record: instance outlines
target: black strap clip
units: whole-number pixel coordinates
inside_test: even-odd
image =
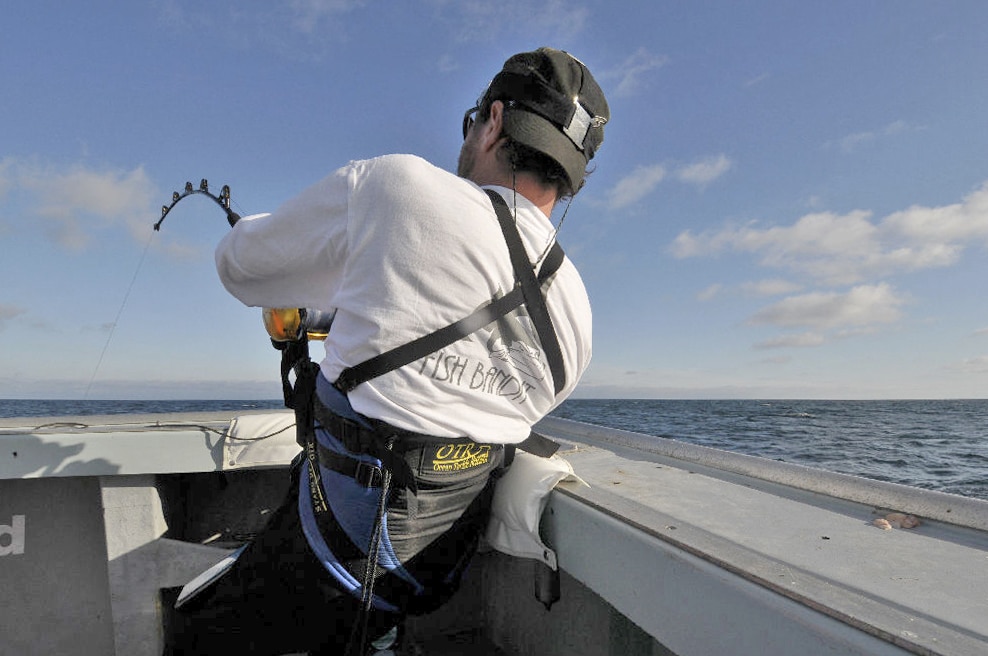
[[[381,487],[383,482],[383,473],[382,469],[374,464],[360,461],[355,468],[353,479],[360,485],[366,488]]]

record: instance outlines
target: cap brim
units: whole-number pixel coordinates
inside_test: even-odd
[[[523,109],[513,108],[504,113],[503,123],[504,131],[518,142],[545,154],[561,165],[568,178],[571,187],[574,192],[579,189],[585,175],[588,161],[584,154],[576,149],[572,141],[561,132],[559,128],[545,118]]]

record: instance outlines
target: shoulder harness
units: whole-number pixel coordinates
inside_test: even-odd
[[[561,350],[541,289],[564,261],[564,252],[557,242],[551,247],[537,277],[529,261],[514,220],[505,201],[497,192],[486,190],[495,209],[509,252],[516,279],[514,288],[508,294],[494,299],[467,317],[429,334],[343,370],[334,385],[344,393],[348,393],[362,383],[406,365],[437,351],[465,337],[525,304],[536,328],[539,339],[547,358],[554,384],[554,390],[557,395],[565,386],[565,372]]]
[[[485,190],[493,205],[508,248],[515,276],[515,285],[510,292],[489,302],[465,318],[343,370],[333,385],[345,394],[363,383],[413,362],[456,342],[525,304],[547,358],[556,395],[566,386],[566,374],[561,350],[541,288],[549,283],[566,257],[558,242],[550,248],[537,275],[530,263],[515,222],[505,200],[494,190]],[[319,367],[309,359],[307,343],[304,337],[300,341],[275,345],[282,350],[282,379],[286,406],[296,409],[298,441],[312,459],[316,460],[314,428],[316,414],[322,425],[332,426],[336,434],[347,439],[354,452],[372,453],[397,473],[398,483],[414,489],[414,483],[405,468],[383,448],[373,448],[378,436],[348,420],[336,417],[324,410],[315,395],[315,380]],[[510,461],[514,446],[538,456],[549,457],[558,450],[559,444],[533,431],[527,439],[518,445],[507,445],[506,463]],[[288,380],[293,371],[296,378],[294,388]]]

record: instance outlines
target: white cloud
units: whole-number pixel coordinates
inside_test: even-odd
[[[875,228],[868,220],[871,213],[859,211],[844,215],[838,215],[830,213],[815,213],[804,216],[791,226],[757,228],[753,223],[740,228],[730,227],[694,235],[688,230],[679,234],[673,243],[673,252],[679,257],[686,257],[716,254],[728,250],[763,254],[763,263],[778,266],[795,266],[794,260],[801,260],[806,256],[838,257],[850,253],[862,254],[868,251],[874,239]]]
[[[889,136],[905,132],[914,128],[905,121],[903,120],[898,120],[891,123],[884,128],[882,132],[886,135]]]
[[[890,215],[882,222],[882,228],[892,238],[942,245],[975,239],[988,240],[988,181],[982,187],[965,197],[962,202],[940,207],[930,207],[914,206]]]
[[[876,140],[876,133],[869,131],[864,131],[847,135],[839,140],[839,147],[845,152],[852,152],[860,145]]]
[[[247,3],[230,0],[226,2],[203,3],[190,0],[159,0],[156,5],[158,23],[165,29],[184,34],[192,31],[209,33],[213,38],[226,40],[240,49],[254,50],[264,47],[292,60],[305,61],[319,61],[327,57],[334,48],[349,41],[349,36],[344,18],[348,14],[367,5],[368,0],[274,0],[264,3]]]
[[[676,177],[681,182],[705,186],[725,173],[732,167],[733,163],[726,155],[720,154],[715,156],[706,158],[680,168],[676,172]]]
[[[965,359],[953,367],[951,369],[965,373],[972,373],[979,374],[988,373],[988,356],[979,356],[977,357]]]
[[[804,332],[806,333],[786,334],[755,344],[755,348],[759,350],[764,350],[782,348],[806,348],[819,347],[826,343],[826,339],[823,334],[814,332]],[[778,360],[782,362],[788,362],[788,358]]]
[[[11,187],[24,192],[28,212],[42,218],[52,239],[65,249],[76,251],[85,249],[98,229],[120,225],[128,229],[135,238],[144,239],[150,233],[152,222],[150,218],[156,216],[154,200],[158,192],[141,166],[130,171],[110,170],[97,170],[75,167],[67,171],[61,171],[13,162],[8,165],[10,172]]]
[[[24,314],[25,310],[17,306],[6,304],[0,304],[0,330],[3,330],[8,322],[13,319]]]
[[[437,69],[442,73],[449,73],[458,70],[460,66],[458,57],[448,54],[444,54],[439,59],[437,63]]]
[[[603,72],[598,76],[601,80],[614,80],[613,90],[607,90],[616,97],[628,97],[636,94],[643,85],[642,79],[649,73],[662,67],[668,62],[668,56],[654,55],[644,48],[640,48],[627,58],[617,69]]]
[[[712,284],[697,295],[697,299],[703,302],[711,300],[717,296],[723,290],[723,286],[720,284]]]
[[[431,4],[442,22],[446,24],[452,38],[460,43],[494,42],[510,30],[516,37],[519,31],[537,36],[540,43],[564,42],[572,39],[584,31],[590,13],[586,7],[562,0],[548,0],[537,5],[525,0],[506,0],[495,4],[478,0],[431,0]]]
[[[789,294],[799,290],[801,286],[790,281],[779,279],[767,279],[758,281],[744,283],[741,285],[742,291],[751,296],[777,296],[785,294]]]
[[[15,184],[12,175],[14,164],[14,159],[5,156],[0,162],[0,200],[2,200]]]
[[[875,130],[863,131],[849,134],[837,140],[836,144],[843,152],[848,153],[855,151],[860,146],[887,137],[891,137],[902,133],[923,129],[919,127],[914,126],[903,120],[895,120],[882,128]],[[827,147],[833,146],[833,142],[826,144]]]
[[[615,185],[608,194],[608,205],[613,209],[620,209],[637,202],[649,194],[670,175],[669,168],[665,164],[640,165]],[[715,180],[732,167],[731,159],[721,154],[700,159],[692,163],[675,168],[671,175],[679,182],[704,186]]]
[[[289,21],[292,28],[303,34],[315,34],[323,24],[341,14],[349,12],[366,4],[366,0],[288,0],[285,4],[287,5]]]
[[[609,204],[612,209],[619,209],[637,202],[652,192],[667,175],[666,167],[657,163],[656,165],[638,167],[632,173],[620,180],[609,193]]]
[[[767,80],[772,76],[766,72],[745,80],[743,83],[743,87],[752,87],[761,84]]]
[[[152,185],[141,167],[128,172],[116,171],[101,172],[78,168],[66,173],[50,173],[27,175],[21,179],[21,184],[38,192],[40,200],[38,212],[45,216],[65,218],[75,213],[84,212],[111,220],[125,216],[135,206],[148,205],[153,192]]]
[[[892,323],[901,318],[900,307],[907,301],[895,293],[892,287],[885,282],[875,285],[863,285],[855,287],[846,293],[828,292],[816,292],[790,297],[760,310],[749,319],[749,323],[757,325],[766,324],[785,328],[804,327],[818,330],[856,328]]]
[[[750,297],[758,297],[777,296],[793,293],[801,289],[801,285],[781,279],[767,279],[763,280],[742,283],[736,287],[744,294]],[[732,288],[720,283],[713,283],[696,294],[696,299],[701,302],[711,301],[729,292]]]
[[[588,8],[566,0],[550,0],[535,5],[525,0],[521,0],[512,4],[516,13],[513,27],[528,21],[539,34],[549,34],[552,41],[570,39],[583,32],[590,14]]]
[[[968,243],[973,240],[988,241],[988,182],[959,203],[940,207],[915,206],[889,215],[880,221],[874,221],[870,211],[858,210],[841,215],[827,212],[807,214],[788,226],[761,227],[754,223],[741,226],[729,226],[696,234],[689,230],[681,232],[671,244],[671,253],[680,258],[708,256],[728,251],[757,255],[762,266],[805,274],[821,282],[834,285],[854,284],[872,277],[882,277],[899,273],[950,266],[958,261]]]

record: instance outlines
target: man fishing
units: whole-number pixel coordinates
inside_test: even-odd
[[[180,608],[165,654],[340,654],[401,653],[399,630],[405,616],[433,611],[453,595],[487,525],[494,478],[509,464],[515,446],[540,452],[530,427],[570,395],[591,359],[591,309],[580,275],[558,245],[550,217],[557,204],[573,197],[583,185],[588,164],[602,142],[609,109],[601,89],[582,62],[562,51],[545,48],[511,56],[463,121],[463,141],[456,176],[408,154],[349,163],[271,213],[241,219],[216,248],[217,269],[226,288],[247,306],[307,308],[334,317],[308,392],[302,376],[296,385],[295,401],[303,453],[293,464],[291,493],[258,536],[245,549],[228,572]]]

